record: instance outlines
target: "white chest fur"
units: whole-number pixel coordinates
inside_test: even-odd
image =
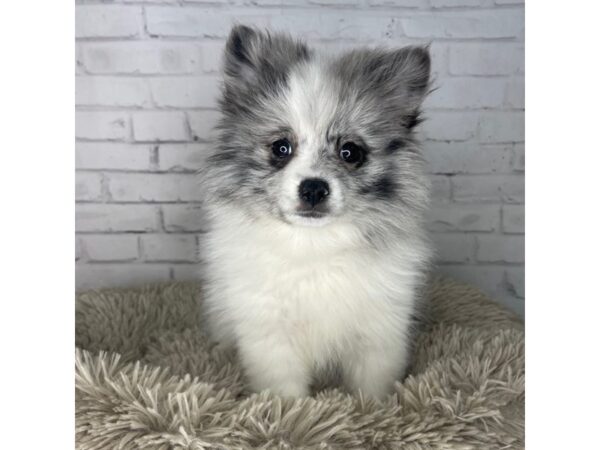
[[[410,316],[414,306],[414,290],[419,272],[414,261],[417,251],[405,243],[391,240],[389,249],[374,251],[352,225],[339,223],[319,228],[294,227],[274,220],[249,221],[238,213],[227,211],[226,216],[214,211],[214,229],[206,236],[203,251],[206,263],[204,276],[207,281],[206,303],[213,332],[218,340],[239,346],[252,383],[258,389],[268,387],[292,395],[305,392],[295,385],[305,383],[312,369],[326,364],[333,359],[357,363],[363,360],[365,354],[397,352],[405,360]],[[284,388],[294,376],[287,374],[284,381],[264,367],[255,359],[270,363],[302,367],[302,382],[292,383],[294,388]],[[398,370],[398,361],[391,365]]]

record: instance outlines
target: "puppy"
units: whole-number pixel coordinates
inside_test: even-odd
[[[427,48],[409,47],[393,50],[360,49],[332,57],[322,55],[286,35],[273,34],[237,25],[229,35],[224,54],[224,84],[220,105],[219,139],[202,175],[209,229],[201,241],[202,273],[210,332],[215,340],[237,349],[251,388],[256,391],[267,389],[284,396],[308,396],[316,373],[330,367],[339,368],[345,388],[379,398],[391,392],[394,381],[402,378],[409,362],[411,319],[418,305],[419,292],[431,256],[421,219],[428,200],[428,188],[414,131],[419,121],[420,107],[429,87],[430,59]]]

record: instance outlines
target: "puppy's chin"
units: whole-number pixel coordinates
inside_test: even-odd
[[[322,227],[331,223],[333,218],[330,214],[323,213],[317,212],[299,212],[295,212],[289,213],[284,214],[284,220],[291,225],[306,227]]]

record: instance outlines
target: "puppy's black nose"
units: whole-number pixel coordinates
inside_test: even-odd
[[[306,179],[301,182],[299,188],[299,195],[303,202],[309,204],[313,207],[325,200],[329,193],[329,186],[327,182],[321,179],[313,178],[315,179]]]

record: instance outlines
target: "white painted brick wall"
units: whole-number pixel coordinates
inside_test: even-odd
[[[76,138],[83,140],[115,140],[122,141],[127,139],[131,133],[129,116],[129,112],[117,111],[88,111],[78,110],[76,113]]]
[[[524,11],[522,0],[115,0],[79,0],[76,9],[76,158],[77,284],[79,289],[194,277],[199,233],[205,229],[194,174],[203,165],[216,117],[215,103],[219,80],[218,73],[223,43],[232,23],[246,23],[286,30],[333,52],[359,45],[399,46],[414,43],[431,43],[436,90],[426,102],[426,120],[420,131],[433,185],[433,203],[427,222],[436,246],[438,270],[475,284],[521,314],[524,308]]]
[[[196,172],[203,166],[205,157],[207,153],[207,148],[209,144],[189,144],[163,144],[158,147],[158,169],[162,171],[173,172]]]
[[[150,87],[147,80],[140,78],[111,77],[81,76],[76,78],[76,102],[77,106],[104,107],[133,107],[146,108],[152,106],[151,93]]]
[[[161,235],[145,235],[141,237],[141,243],[144,260],[148,261],[171,262],[196,262],[198,255],[197,247],[198,243],[197,235],[176,235],[172,234],[167,236]]]
[[[152,75],[175,74],[187,74],[198,73],[201,69],[204,58],[203,47],[197,43],[189,42],[134,41],[118,41],[116,42],[91,42],[77,46],[80,50],[82,64],[88,74],[123,74],[132,75],[145,74]]]
[[[138,142],[169,141],[188,141],[190,137],[185,113],[181,111],[146,111],[142,112],[132,112],[133,140]]]
[[[111,5],[110,9],[102,5],[86,5],[76,7],[76,38],[134,38],[141,37],[143,33],[143,23],[142,8],[139,6],[131,6]]]
[[[138,236],[129,234],[122,235],[116,234],[102,234],[100,235],[85,235],[79,237],[79,243],[83,250],[87,259],[94,262],[134,261],[139,257],[139,240]]]

